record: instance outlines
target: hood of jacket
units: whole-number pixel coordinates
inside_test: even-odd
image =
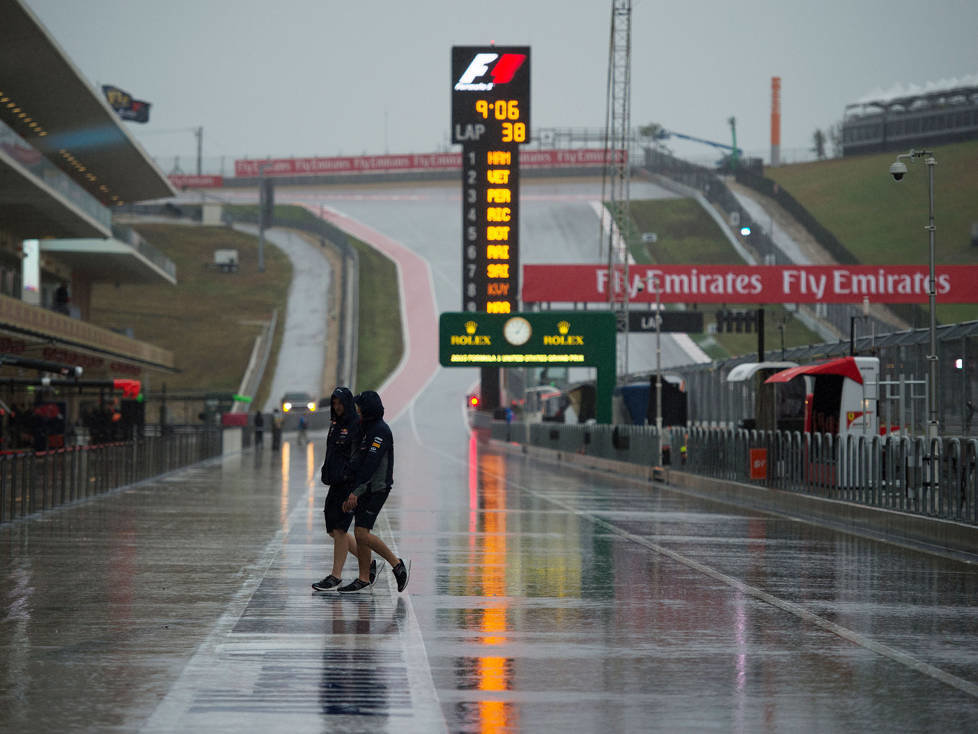
[[[346,424],[357,419],[357,416],[354,399],[352,392],[348,387],[340,386],[333,391],[330,402],[330,416],[332,421]],[[343,407],[343,416],[339,418],[333,406],[333,398],[338,398]]]
[[[357,395],[355,399],[356,404],[360,409],[361,418],[365,421],[372,421],[382,418],[384,414],[384,408],[380,397],[378,393],[369,389]]]

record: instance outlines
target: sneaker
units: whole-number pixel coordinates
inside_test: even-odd
[[[377,564],[376,560],[372,560],[370,566],[369,573],[369,577],[371,586],[375,581],[377,574]]]
[[[372,587],[369,582],[365,582],[357,578],[348,585],[337,588],[338,592],[343,593],[354,593],[363,591]]]
[[[318,591],[326,591],[334,589],[339,586],[342,580],[332,575],[329,575],[320,581],[312,584],[312,588]]]
[[[410,573],[410,563],[405,564],[404,559],[399,559],[399,563],[392,568],[392,572],[397,582],[398,591],[402,593],[408,584]]]

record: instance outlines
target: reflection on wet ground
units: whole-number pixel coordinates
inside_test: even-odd
[[[321,438],[306,446],[223,458],[131,488],[0,528],[0,729],[7,731],[97,730],[192,731],[596,731],[971,730],[978,721],[978,571],[976,567],[781,518],[752,513],[616,478],[535,461],[457,437],[437,448],[418,442],[400,421],[397,483],[377,532],[415,563],[408,594],[397,594],[389,568],[382,571],[373,593],[351,598],[311,591],[331,562],[331,545],[322,529]]]
[[[963,720],[978,721],[978,621],[973,608],[978,579],[975,568],[784,519],[749,513],[599,475],[487,451],[474,443],[469,464],[458,473],[468,481],[468,507],[440,515],[437,566],[430,593],[413,597],[450,731],[541,730],[852,730],[933,729],[937,720],[957,729]]]

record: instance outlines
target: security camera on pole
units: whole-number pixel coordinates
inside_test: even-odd
[[[931,151],[913,149],[908,153],[899,155],[889,168],[890,174],[897,183],[902,180],[909,169],[902,159],[914,160],[922,157],[928,167],[929,181],[929,221],[925,228],[929,234],[929,332],[930,340],[928,360],[929,368],[928,393],[928,419],[927,436],[929,444],[940,435],[938,417],[938,393],[937,389],[938,373],[938,360],[936,340],[936,281],[935,248],[934,197],[934,170],[936,159]]]

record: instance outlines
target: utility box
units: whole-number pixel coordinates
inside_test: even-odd
[[[205,226],[223,226],[223,204],[219,202],[211,202],[205,201],[202,205],[202,224]]]
[[[763,480],[767,478],[767,449],[761,448],[751,448],[749,451],[749,459],[750,463],[749,470],[749,477],[753,480]]]

